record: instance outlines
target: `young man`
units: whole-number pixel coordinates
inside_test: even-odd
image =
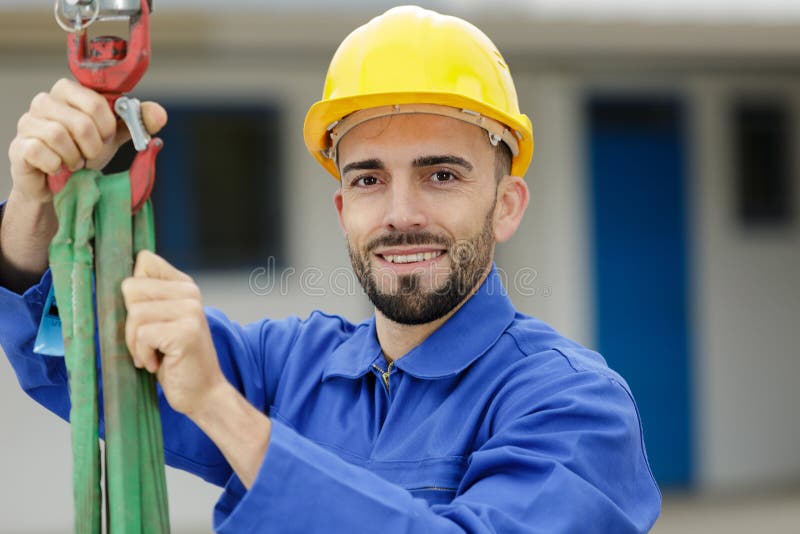
[[[464,21],[414,7],[394,8],[355,31],[343,42],[331,63],[322,100],[310,108],[304,134],[309,150],[341,184],[333,200],[356,275],[375,306],[375,317],[358,325],[318,312],[308,318],[235,325],[218,312],[202,309],[200,292],[191,279],[154,254],[142,253],[122,290],[127,306],[126,338],[135,364],[156,374],[169,406],[163,405],[166,462],[226,487],[213,516],[219,532],[646,532],[657,518],[661,498],[647,464],[637,412],[627,384],[595,353],[566,339],[541,322],[514,312],[492,263],[495,244],[514,235],[528,203],[528,188],[522,179],[534,149],[530,121],[520,112],[508,67],[487,37]],[[20,121],[10,152],[14,184],[0,228],[0,340],[27,393],[66,419],[69,402],[63,362],[34,355],[31,348],[49,284],[47,245],[56,225],[45,177],[65,163],[71,168],[101,167],[125,138],[101,97],[71,82],[60,80],[48,94],[39,94]],[[152,102],[144,107],[145,124],[154,133],[167,121],[164,110]]]

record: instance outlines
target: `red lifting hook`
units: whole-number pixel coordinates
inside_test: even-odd
[[[104,95],[114,113],[114,103],[124,93],[131,91],[142,78],[149,65],[150,59],[150,43],[149,22],[150,8],[148,0],[142,0],[140,13],[130,18],[130,34],[129,41],[113,36],[97,37],[88,42],[86,29],[68,34],[67,39],[68,59],[71,72],[82,85]],[[163,144],[159,138],[152,138],[145,149],[137,154],[130,170],[132,213],[137,212],[149,197],[154,183],[155,167],[155,159]],[[65,185],[72,173],[64,166],[56,175],[48,176],[48,184],[53,193],[59,192]]]

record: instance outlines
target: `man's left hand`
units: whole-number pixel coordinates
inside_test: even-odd
[[[162,258],[148,251],[141,251],[137,256],[133,277],[124,280],[121,287],[128,314],[125,329],[126,341],[135,366],[156,374],[171,408],[192,417],[192,413],[201,410],[216,388],[228,385],[221,371],[202,305],[200,290],[191,277],[175,268]]]

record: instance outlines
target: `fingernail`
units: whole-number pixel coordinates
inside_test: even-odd
[[[74,167],[70,169],[74,172],[80,170],[84,168],[86,164],[85,160],[81,159],[76,163]]]

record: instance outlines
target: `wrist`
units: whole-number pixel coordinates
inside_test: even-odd
[[[8,218],[13,218],[14,232],[25,237],[28,244],[38,248],[34,243],[42,240],[47,247],[58,228],[58,220],[56,214],[52,195],[31,195],[26,192],[12,187],[4,211],[3,223]],[[8,237],[8,231],[3,231],[3,238]],[[33,242],[29,241],[33,237]]]
[[[41,209],[47,208],[53,205],[53,196],[48,190],[44,190],[39,194],[34,193],[29,191],[25,191],[12,186],[8,199],[8,203],[18,204],[28,208]]]
[[[209,389],[203,400],[188,416],[213,441],[223,454],[246,488],[250,488],[254,482],[264,460],[271,434],[271,422],[268,417],[253,406],[226,380],[224,384],[217,385]]]
[[[202,396],[190,408],[185,411],[185,415],[191,419],[202,428],[219,420],[225,416],[226,406],[230,405],[236,397],[240,396],[239,392],[221,375],[218,380],[205,390]]]
[[[13,291],[20,293],[36,283],[48,266],[48,247],[58,228],[58,222],[51,199],[31,197],[18,189],[12,188],[0,219],[0,284]]]

